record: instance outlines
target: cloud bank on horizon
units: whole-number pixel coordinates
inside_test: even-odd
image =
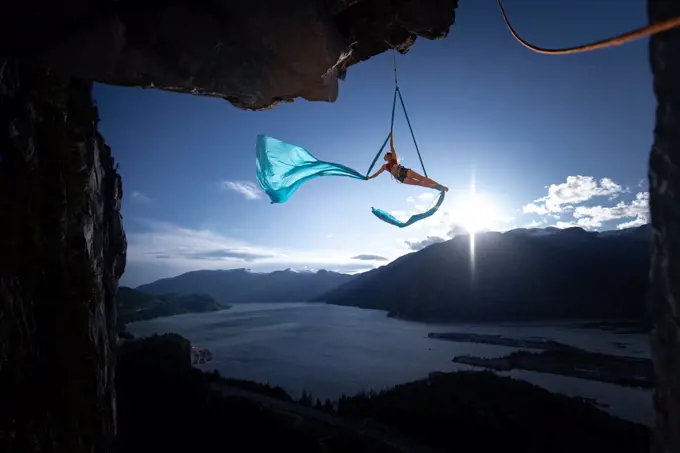
[[[305,270],[325,269],[350,273],[362,272],[384,264],[403,255],[466,233],[465,220],[453,206],[439,210],[439,214],[414,225],[407,231],[415,237],[398,240],[398,245],[387,250],[361,250],[348,244],[316,250],[265,247],[205,229],[192,229],[169,223],[136,219],[146,227],[144,231],[128,234],[128,268],[121,283],[137,285],[159,278],[172,276],[193,270],[208,269],[223,269],[244,267],[266,272],[286,268]],[[622,229],[643,225],[649,222],[649,194],[645,189],[646,181],[638,181],[634,191],[617,183],[612,178],[576,175],[567,177],[566,181],[546,186],[547,194],[515,209],[516,216],[497,216],[487,230],[504,231],[520,227],[528,228],[553,226],[558,228],[579,227],[589,230]],[[248,200],[262,199],[263,193],[256,184],[246,181],[221,181],[220,188],[238,193]],[[406,200],[412,210],[392,212],[397,215],[407,216],[426,209],[435,197],[432,191],[415,196],[409,196]],[[132,198],[138,201],[147,201],[148,197],[133,193]]]
[[[604,198],[610,202],[618,199],[624,194],[631,192],[630,188],[624,188],[609,178],[603,178],[598,181],[592,176],[579,176],[568,176],[565,183],[548,185],[548,195],[535,200],[522,208],[524,214],[535,214],[539,217],[538,224],[546,224],[548,218],[560,220],[553,225],[559,228],[578,227],[591,230],[597,230],[609,226],[619,229],[641,226],[649,222],[649,194],[646,190],[635,194],[635,199],[629,202],[619,201],[613,206],[606,207],[601,204],[589,206],[576,206],[596,198],[600,199]]]
[[[206,269],[250,268],[254,270],[267,272],[285,268],[314,271],[324,269],[347,273],[361,272],[375,267],[376,263],[392,260],[377,254],[362,253],[346,248],[315,250],[301,250],[282,247],[278,248],[263,247],[209,230],[187,228],[165,222],[138,219],[137,221],[146,227],[146,231],[127,234],[128,245],[127,260],[133,270],[134,276],[126,270],[122,280],[122,284],[135,286],[159,278],[177,275],[188,271]]]
[[[516,210],[517,217],[499,217],[495,223],[495,227],[487,229],[497,231],[505,231],[516,228],[539,228],[554,227],[561,228],[578,227],[588,230],[622,229],[640,226],[649,222],[649,193],[645,189],[647,181],[641,180],[636,185],[637,193],[633,194],[631,188],[620,185],[611,178],[605,177],[598,180],[592,176],[567,176],[564,182],[546,186],[547,195],[538,198]],[[405,245],[411,250],[416,251],[438,242],[450,239],[460,234],[467,234],[466,229],[459,224],[465,219],[458,219],[454,222],[441,224],[437,227],[433,225],[425,236],[404,241]],[[625,201],[620,198],[628,195],[635,197],[630,201]],[[445,216],[452,212],[444,212]]]

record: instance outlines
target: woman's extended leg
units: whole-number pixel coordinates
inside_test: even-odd
[[[407,177],[418,180],[423,181],[436,186],[437,182],[416,172],[413,170],[409,169],[407,175]]]
[[[442,186],[437,182],[428,177],[426,177],[410,169],[409,168],[406,179],[410,179],[420,181],[419,185],[432,188],[436,188],[441,186],[446,193],[448,190],[447,186]]]
[[[405,177],[403,181],[404,184],[421,186],[426,187],[435,187],[433,186],[428,186],[424,181],[420,181],[416,179],[408,177]]]
[[[434,181],[430,182],[419,180],[414,178],[406,177],[403,181],[404,184],[422,186],[422,187],[433,188],[437,188],[438,184]],[[449,189],[444,189],[447,190]]]

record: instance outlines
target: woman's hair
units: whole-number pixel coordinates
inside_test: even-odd
[[[393,157],[393,153],[390,151],[389,151],[385,153],[385,158],[390,159],[394,158]]]

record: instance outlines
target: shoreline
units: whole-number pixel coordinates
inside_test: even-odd
[[[510,373],[518,378],[535,384],[552,392],[584,397],[610,407],[609,412],[628,420],[635,420],[647,424],[647,416],[639,418],[638,413],[648,413],[651,400],[647,395],[648,391],[642,388],[625,387],[609,383],[569,376],[552,374],[536,371],[526,371],[516,370],[508,372],[495,372],[499,375],[506,375]],[[353,321],[366,319],[370,322],[378,322],[382,326],[383,320],[387,321],[386,332],[395,335],[403,329],[407,337],[398,334],[399,338],[412,338],[418,346],[405,348],[413,354],[413,348],[427,352],[431,346],[433,352],[424,353],[430,357],[437,357],[437,361],[430,364],[431,358],[417,367],[422,370],[422,376],[427,376],[429,372],[461,370],[484,370],[470,365],[457,364],[452,361],[453,357],[469,354],[494,357],[505,355],[513,350],[512,346],[517,346],[512,341],[517,339],[506,338],[495,342],[510,348],[484,348],[480,354],[480,348],[469,349],[469,347],[449,346],[444,343],[432,341],[427,334],[432,330],[437,329],[441,332],[457,329],[455,326],[447,326],[428,327],[422,324],[403,321],[404,325],[396,325],[384,318],[384,311],[370,309],[361,311],[374,313],[370,315],[363,315],[353,312],[357,307],[337,307],[351,310],[347,319]],[[234,373],[230,366],[223,365],[220,360],[197,367],[203,370],[217,370],[235,378],[269,381],[273,384],[282,386],[293,395],[298,395],[306,389],[322,399],[339,397],[342,393],[351,394],[364,389],[378,391],[391,386],[405,383],[417,376],[402,380],[396,379],[374,379],[363,376],[361,370],[354,370],[353,365],[349,368],[350,384],[328,385],[318,381],[319,376],[324,376],[323,372],[312,377],[316,381],[303,384],[291,378],[292,371],[279,376],[276,370],[260,374],[257,366],[244,359],[243,365],[247,371]],[[209,347],[218,360],[221,355],[219,341],[213,344],[200,336],[193,338],[192,334],[195,330],[192,325],[202,330],[204,323],[200,320],[204,319],[210,323],[215,321],[213,314],[205,313],[193,316],[186,321],[168,321],[158,320],[158,324],[148,324],[149,333],[154,330],[160,333],[170,330],[180,331],[184,334],[189,334],[196,344]],[[523,326],[508,322],[507,327],[518,327],[518,329],[501,329],[507,336],[526,337],[536,343],[537,339],[528,336],[533,335],[551,337],[550,323],[542,322],[541,328],[533,330],[529,333],[523,330]],[[597,351],[616,354],[626,353],[611,347],[609,339],[593,344]],[[526,343],[524,347],[533,346],[542,350],[549,348],[558,349],[560,344],[547,341],[539,341],[539,344]],[[242,314],[236,313],[228,314],[228,311],[222,311],[224,320],[233,319],[232,323],[241,324]],[[631,353],[646,357],[647,353],[644,348],[630,345]],[[561,321],[559,330],[563,331],[562,326],[571,331],[575,324],[571,319],[567,324]],[[267,304],[253,311],[258,312],[264,307],[283,308],[289,304]],[[497,329],[490,327],[479,330],[472,327],[470,331],[497,333]],[[639,336],[619,337],[625,342],[628,337],[636,346],[640,341]],[[477,334],[476,340],[488,343],[490,338],[496,338]],[[144,337],[146,329],[140,329],[131,325],[131,330]],[[574,346],[589,348],[588,340],[575,342]],[[241,363],[241,354],[235,354],[231,359],[235,360],[234,364]],[[569,338],[558,335],[555,340],[569,342]],[[243,304],[239,306],[250,313],[249,304]],[[599,334],[594,331],[585,333],[599,338]],[[605,332],[607,339],[619,336]],[[338,373],[344,366],[339,363],[335,365],[327,365],[338,367]],[[353,384],[353,373],[360,373]],[[305,317],[304,325],[316,317],[309,319]],[[186,330],[181,330],[179,325],[187,325]],[[298,317],[297,311],[292,311],[292,316]],[[274,315],[273,321],[279,319],[279,315]],[[417,338],[411,337],[416,332]],[[296,306],[307,304],[290,304]],[[316,334],[310,338],[318,338]],[[220,321],[215,325],[222,325]],[[317,333],[318,328],[312,330]],[[344,380],[344,376],[338,376]]]

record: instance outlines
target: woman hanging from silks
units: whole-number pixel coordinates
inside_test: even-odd
[[[448,192],[448,187],[444,186],[429,178],[421,175],[418,173],[398,163],[398,159],[396,151],[394,147],[393,138],[392,134],[390,132],[390,146],[391,150],[384,155],[384,160],[387,162],[381,166],[382,167],[367,179],[372,179],[376,177],[386,170],[396,178],[400,182],[405,184],[422,186],[429,188],[433,188],[444,192]]]
[[[408,219],[398,219],[388,212],[377,208],[371,208],[373,214],[380,219],[399,228],[406,227],[435,214],[442,204],[449,189],[428,177],[396,78],[396,58],[395,61],[395,85],[389,134],[384,140],[365,174],[341,164],[319,160],[306,149],[262,134],[258,135],[256,149],[256,166],[258,183],[273,203],[284,203],[304,183],[316,178],[326,176],[344,176],[366,181],[376,177],[386,170],[399,181],[406,184],[435,189],[440,192],[429,209],[421,213],[412,214]],[[399,98],[423,171],[423,175],[399,164],[393,142],[394,117],[397,98]],[[386,146],[389,139],[391,151],[384,154],[385,163],[375,174],[369,175]]]

